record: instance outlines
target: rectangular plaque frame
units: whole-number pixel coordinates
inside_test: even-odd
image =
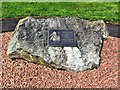
[[[72,47],[76,46],[76,40],[75,31],[73,30],[58,30],[54,29],[56,30],[49,30],[48,33],[48,42],[49,46],[62,47]]]

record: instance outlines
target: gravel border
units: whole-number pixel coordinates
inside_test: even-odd
[[[2,82],[2,87],[5,88],[44,88],[43,90],[46,88],[115,88],[113,89],[118,88],[118,56],[120,53],[118,50],[118,41],[120,41],[120,38],[116,38],[114,37],[108,36],[108,38],[104,41],[102,50],[101,51],[101,63],[99,67],[99,68],[91,70],[84,71],[78,72],[70,72],[59,70],[53,69],[40,65],[35,64],[33,63],[29,63],[25,61],[20,59],[12,60],[8,57],[6,53],[7,49],[7,45],[13,32],[7,32],[5,33],[0,33],[0,43],[2,43],[1,47],[2,53],[1,57],[0,55],[0,60],[2,60],[2,71],[0,71],[0,73],[2,73],[1,79],[0,79]]]

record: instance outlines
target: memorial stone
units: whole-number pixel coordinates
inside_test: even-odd
[[[108,31],[105,24],[103,20],[91,21],[82,19],[75,17],[66,17],[62,18],[60,17],[42,18],[36,19],[31,17],[27,17],[25,18],[20,20],[17,25],[12,36],[8,45],[8,49],[7,53],[11,59],[16,58],[22,58],[28,61],[47,66],[52,68],[61,69],[69,71],[81,71],[89,69],[97,68],[100,64],[100,53],[102,46],[103,41],[108,35]]]

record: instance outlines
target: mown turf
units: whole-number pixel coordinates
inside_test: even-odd
[[[118,16],[118,3],[116,2],[48,2],[44,3],[38,2],[3,2],[2,5],[2,18],[10,18],[17,17],[34,16],[46,17],[55,16],[63,16],[61,17],[68,16],[75,16],[86,19],[92,20],[103,19],[105,21],[111,21],[113,22],[120,21],[120,18]]]

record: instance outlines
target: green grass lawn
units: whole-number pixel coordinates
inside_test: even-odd
[[[2,17],[0,18],[11,18],[18,17],[35,16],[45,17],[58,16],[64,17],[67,16],[76,16],[85,19],[94,20],[103,19],[105,21],[115,22],[120,21],[120,18],[118,16],[118,3],[112,2],[81,2],[48,2],[44,3],[38,2],[3,2],[2,5]]]

